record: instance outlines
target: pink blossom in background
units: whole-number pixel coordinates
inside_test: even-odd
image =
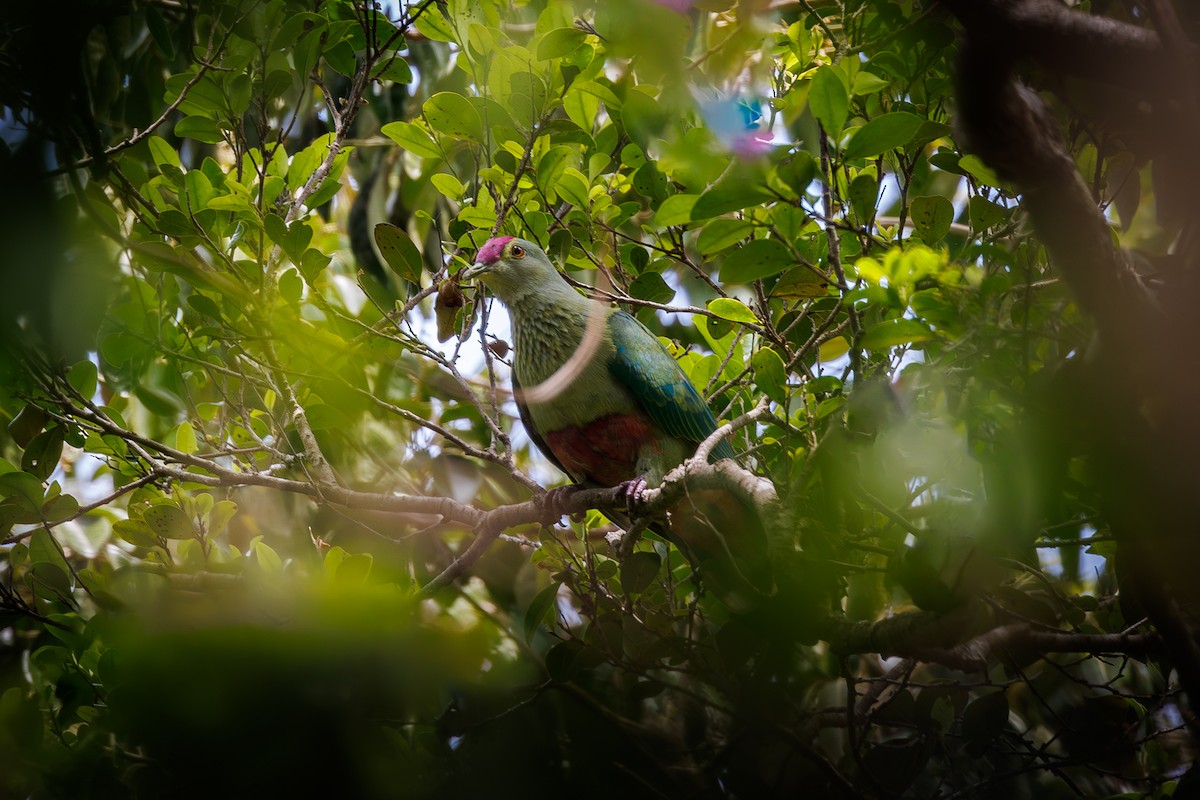
[[[753,158],[768,152],[773,145],[773,135],[768,131],[760,130],[742,132],[734,136],[731,142],[727,143],[731,151],[736,155],[742,158]]]
[[[763,118],[759,101],[755,99],[718,98],[710,100],[699,99],[699,109],[707,126],[729,151],[744,159],[757,157],[769,151],[773,144],[773,132],[761,126]]]

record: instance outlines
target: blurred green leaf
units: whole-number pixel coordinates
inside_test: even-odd
[[[661,565],[661,559],[656,553],[648,551],[639,551],[633,553],[622,562],[620,570],[621,585],[626,594],[636,595],[645,591],[657,575]]]
[[[548,32],[542,37],[537,49],[537,56],[539,60],[547,60],[555,58],[560,58],[569,54],[575,50],[585,41],[587,34],[582,30],[575,28],[558,28]]]
[[[923,323],[914,319],[894,319],[882,322],[869,329],[863,336],[861,342],[862,347],[869,350],[884,350],[895,346],[925,341],[934,338],[934,333]]]

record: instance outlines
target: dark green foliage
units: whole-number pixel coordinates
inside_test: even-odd
[[[855,0],[840,5],[698,2],[681,13],[654,1],[404,3],[398,16],[352,0],[66,4],[51,13],[22,2],[0,14],[0,99],[11,119],[0,156],[0,684],[0,797],[950,797],[1185,796],[1197,775],[1181,663],[1196,611],[1179,592],[1178,628],[1148,625],[1165,617],[1155,578],[1190,574],[1190,521],[1138,503],[1156,474],[1121,462],[1137,432],[1187,416],[1162,376],[1126,370],[1161,349],[1186,376],[1190,337],[1095,347],[1093,322],[1049,260],[1024,198],[958,137],[952,122],[957,24],[934,3]],[[525,502],[563,477],[531,450],[508,397],[510,346],[498,308],[457,278],[492,234],[536,240],[572,280],[613,296],[627,312],[613,319],[667,336],[680,369],[701,391],[691,410],[730,422],[766,398],[769,411],[718,448],[773,488],[768,551],[695,564],[655,533],[621,539],[600,509],[557,521]],[[1068,81],[1038,83],[1115,241],[1167,276],[1185,271],[1192,140],[1163,155],[1133,122],[1088,114],[1096,99]],[[1096,423],[1130,397],[1139,423],[1126,429]],[[1094,2],[1089,11],[1141,28],[1119,4]],[[1151,541],[1116,540],[1131,519],[1154,529]],[[1183,39],[1196,40],[1194,12],[1179,2]],[[721,589],[770,572],[754,594]],[[683,419],[662,424],[698,439]]]

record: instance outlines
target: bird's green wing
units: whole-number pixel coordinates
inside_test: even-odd
[[[700,394],[676,362],[652,333],[633,317],[624,311],[615,311],[609,318],[608,323],[615,351],[608,367],[614,378],[628,389],[656,425],[671,436],[697,445],[716,429],[716,421]],[[711,459],[734,458],[734,451],[727,440],[722,440],[714,450]]]
[[[520,418],[529,436],[540,452],[546,456],[555,466],[574,480],[574,476],[567,470],[555,455],[534,423],[526,403],[521,400],[523,394],[514,369],[511,374],[511,379],[514,397],[518,410]]]

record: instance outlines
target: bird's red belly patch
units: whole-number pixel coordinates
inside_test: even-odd
[[[657,442],[659,431],[647,418],[637,415],[611,414],[597,419],[585,426],[564,428],[545,434],[546,444],[571,475],[581,475],[601,486],[612,486],[636,477],[639,452],[645,444]]]

